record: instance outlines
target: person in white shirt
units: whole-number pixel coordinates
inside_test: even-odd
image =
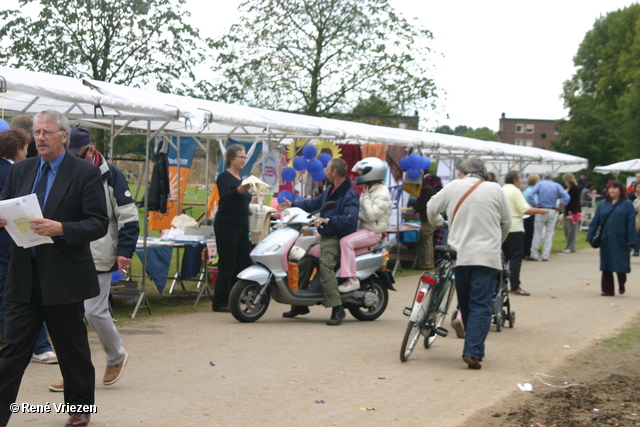
[[[445,222],[440,212],[446,212],[449,224],[448,244],[457,251],[457,264],[455,268],[456,284],[456,291],[466,333],[462,358],[471,369],[480,369],[482,360],[485,354],[485,340],[490,328],[491,320],[491,304],[496,284],[496,273],[501,267],[501,244],[507,237],[511,224],[511,214],[506,197],[499,184],[485,181],[486,171],[483,161],[478,158],[470,158],[459,164],[459,175],[461,179],[455,180],[447,185],[428,202],[427,211],[429,222],[436,226],[440,226]]]

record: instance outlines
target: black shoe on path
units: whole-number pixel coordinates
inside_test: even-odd
[[[342,321],[346,316],[346,314],[342,305],[331,308],[332,309],[332,313],[331,318],[326,322],[328,323],[325,324],[334,326],[336,325],[340,325]]]
[[[291,310],[282,314],[282,317],[289,318],[293,318],[299,315],[302,315],[310,313],[310,309],[306,306],[291,306]]]

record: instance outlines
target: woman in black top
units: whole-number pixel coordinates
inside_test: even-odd
[[[248,159],[242,145],[235,144],[228,147],[225,156],[225,164],[226,170],[218,177],[217,184],[220,197],[219,206],[214,221],[214,229],[217,243],[218,259],[218,276],[212,300],[212,311],[217,312],[230,312],[228,302],[230,290],[238,273],[252,264],[250,256],[249,225],[249,204],[252,198],[248,190],[249,184],[241,185],[242,181],[240,174]]]
[[[577,233],[582,222],[577,220],[577,214],[581,212],[580,191],[575,178],[573,174],[567,173],[563,175],[563,180],[565,184],[565,188],[570,197],[569,203],[565,206],[564,213],[564,223],[563,225],[566,242],[566,248],[561,252],[566,253],[571,253],[576,251],[576,245]]]

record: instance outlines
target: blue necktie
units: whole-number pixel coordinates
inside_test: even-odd
[[[42,210],[44,208],[47,185],[48,179],[48,171],[51,169],[49,163],[45,162],[42,168],[40,178],[38,182],[35,187],[34,191],[37,196],[39,202]]]

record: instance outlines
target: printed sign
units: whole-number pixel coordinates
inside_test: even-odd
[[[265,183],[274,187],[277,185],[278,181],[279,169],[279,165],[278,156],[273,153],[268,153],[264,156],[263,163],[263,175],[262,179]]]

